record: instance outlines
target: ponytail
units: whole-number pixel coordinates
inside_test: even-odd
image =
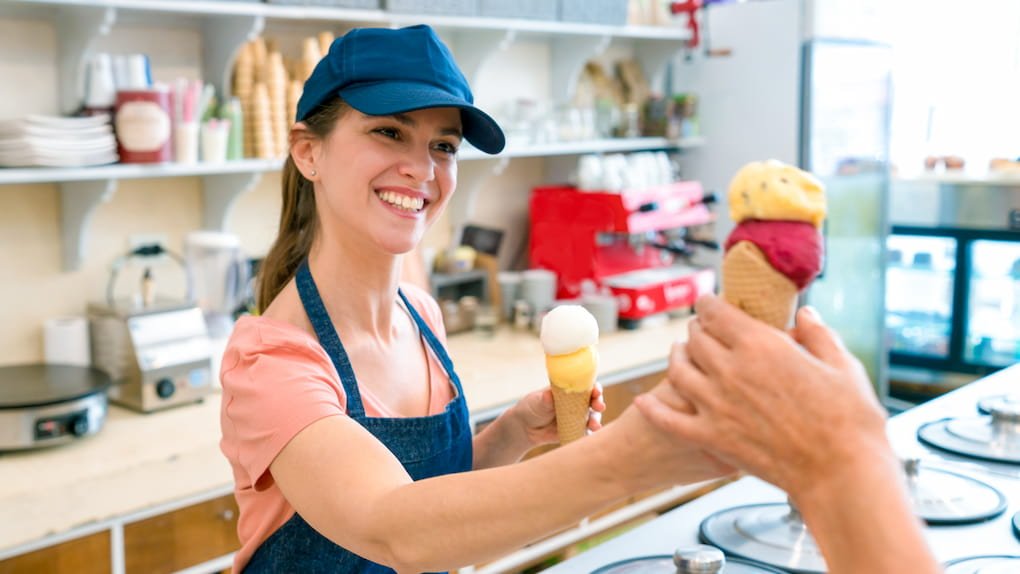
[[[313,185],[297,168],[292,156],[288,155],[282,173],[282,203],[278,235],[260,267],[257,285],[257,311],[262,313],[295,275],[300,264],[307,258],[318,230],[318,219]],[[336,99],[309,116],[304,122],[311,134],[318,139],[325,139],[348,107],[342,100]]]

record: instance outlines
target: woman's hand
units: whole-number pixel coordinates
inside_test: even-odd
[[[474,469],[489,468],[517,462],[528,452],[538,446],[558,442],[555,410],[551,389],[545,389],[527,394],[513,406],[506,410],[490,424],[484,427],[476,436],[474,442]],[[601,417],[606,407],[601,385],[596,383],[591,394],[588,426],[589,430],[596,431],[602,428]]]
[[[851,465],[866,464],[869,458],[890,454],[884,431],[884,415],[861,365],[811,309],[802,309],[797,316],[797,325],[788,335],[761,323],[715,296],[705,296],[697,304],[698,319],[691,323],[688,343],[675,345],[667,374],[675,392],[694,405],[691,411],[676,410],[652,394],[637,398],[637,406],[657,427],[673,435],[704,447],[719,458],[775,484],[794,496]]]
[[[547,444],[558,442],[555,408],[551,389],[545,389],[530,393],[520,400],[513,408],[515,415],[527,441],[532,447]],[[602,385],[596,382],[591,394],[588,429],[593,432],[602,428],[601,417],[606,408]]]

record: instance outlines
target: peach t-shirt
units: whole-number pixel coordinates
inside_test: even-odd
[[[231,464],[235,483],[235,494],[240,510],[238,531],[241,547],[234,558],[234,571],[240,572],[263,542],[294,515],[294,510],[284,498],[269,471],[270,464],[293,437],[310,424],[324,417],[346,415],[346,394],[332,361],[314,336],[291,324],[262,317],[242,317],[237,323],[224,354],[220,375],[222,387],[221,434],[220,448]],[[425,291],[410,285],[401,285],[402,292],[445,346],[445,331],[438,305]],[[446,372],[429,348],[431,399],[429,414],[440,414],[453,398],[453,390]],[[398,416],[363,387],[359,386],[366,416],[391,418]]]

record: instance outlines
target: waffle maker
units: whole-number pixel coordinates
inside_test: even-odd
[[[675,551],[673,555],[660,555],[632,558],[612,563],[596,570],[591,574],[782,574],[782,571],[773,568],[737,558],[728,558],[718,549],[710,546],[701,545],[688,548],[681,548]]]
[[[917,431],[918,440],[924,444],[951,453],[988,461],[1012,464],[1020,464],[1020,401],[1010,397],[998,396],[983,400],[979,407],[987,408],[989,414],[973,417],[947,418],[923,424]]]
[[[107,390],[111,383],[110,378],[99,370],[88,367],[64,365],[31,364],[27,365],[0,367],[0,451],[21,450],[68,443],[96,433],[102,428],[107,412]]]
[[[822,554],[807,529],[798,510],[789,503],[766,503],[740,506],[716,512],[703,520],[699,529],[699,536],[704,543],[718,547],[727,554],[769,565],[799,574],[823,574],[827,570]],[[988,520],[1001,514],[1007,507],[1007,500],[1000,491],[982,481],[949,471],[924,466],[916,458],[904,461],[909,490],[916,515],[931,525],[960,525]]]

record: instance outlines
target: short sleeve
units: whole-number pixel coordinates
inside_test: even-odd
[[[318,342],[296,327],[280,324],[269,324],[265,318],[246,318],[239,321],[224,356],[221,382],[223,389],[223,404],[221,414],[223,437],[221,448],[237,469],[246,474],[251,486],[260,491],[272,484],[268,469],[272,462],[293,437],[313,422],[329,416],[344,415],[346,407],[346,396],[331,361]]]

